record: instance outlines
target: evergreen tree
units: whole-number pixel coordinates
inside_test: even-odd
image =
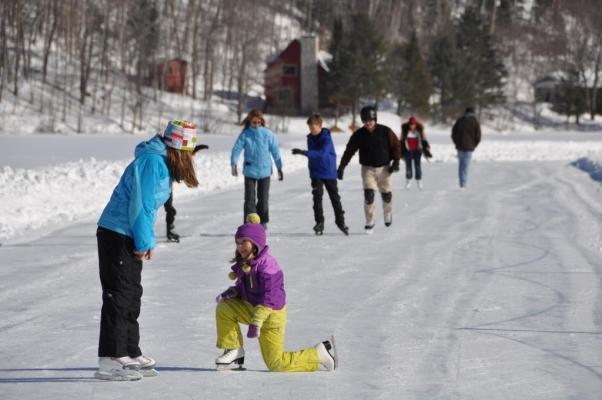
[[[457,54],[455,38],[455,27],[449,24],[449,28],[441,31],[434,37],[431,43],[431,53],[429,57],[429,61],[433,82],[433,87],[439,98],[438,109],[436,113],[441,120],[445,121],[456,114],[454,95],[454,82],[456,78],[458,66],[457,59]]]
[[[457,55],[456,60],[458,64],[456,69],[457,73],[453,82],[455,103],[459,111],[467,105],[473,105],[482,108],[502,103],[506,100],[503,92],[504,80],[507,75],[504,65],[498,58],[496,51],[493,46],[493,38],[484,27],[478,14],[473,8],[467,8],[460,21],[456,37]]]
[[[406,96],[408,107],[412,113],[424,116],[428,115],[430,109],[429,100],[433,90],[431,76],[420,50],[416,33],[414,32],[408,45],[405,52],[405,56],[407,69],[404,74],[407,85],[407,91]]]
[[[340,55],[340,61],[341,94],[352,100],[353,125],[354,125],[358,102],[361,96],[371,96],[378,98],[384,94],[386,81],[385,64],[386,47],[382,36],[372,20],[365,14],[356,14],[351,19],[351,26],[346,31],[346,39]]]

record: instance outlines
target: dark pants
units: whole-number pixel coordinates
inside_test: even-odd
[[[139,326],[137,320],[140,313],[142,292],[141,280],[142,262],[134,256],[134,244],[131,238],[103,228],[98,228],[97,235],[100,279],[102,287],[102,297],[103,303],[101,312],[100,331],[98,353],[98,357],[121,357],[125,356],[136,357],[142,354],[139,345]]]
[[[260,179],[256,179],[245,177],[244,211],[243,222],[246,220],[246,216],[250,213],[257,213],[261,219],[261,223],[265,224],[269,222],[269,199],[270,177]]]
[[[312,178],[311,181],[313,200],[313,205],[314,215],[316,223],[324,222],[324,217],[322,201],[325,186],[331,201],[334,210],[335,218],[335,222],[337,225],[344,224],[344,211],[341,202],[340,195],[338,194],[337,181],[336,179],[332,180],[325,180],[316,178]]]
[[[164,207],[166,215],[166,220],[167,230],[169,231],[174,229],[175,227],[174,222],[175,220],[176,210],[173,205],[173,191],[170,195],[170,196],[166,202],[164,203]]]
[[[412,162],[414,163],[415,175],[415,180],[421,180],[422,175],[421,168],[421,162],[422,150],[416,150],[414,151],[408,151],[405,153],[406,175],[406,179],[412,179],[413,172],[412,169]]]

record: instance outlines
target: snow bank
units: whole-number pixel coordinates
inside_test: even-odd
[[[29,169],[16,169],[6,166],[0,169],[0,240],[14,238],[38,229],[50,226],[55,227],[67,224],[80,219],[97,218],[106,204],[124,169],[131,160],[113,161],[102,161],[92,158],[84,160],[64,163],[45,168]],[[195,159],[200,186],[192,190],[183,185],[174,185],[174,195],[176,199],[230,188],[238,186],[242,187],[242,176],[235,178],[230,175],[229,161],[229,152],[207,153]],[[285,176],[296,170],[306,168],[306,158],[282,155],[286,167]]]

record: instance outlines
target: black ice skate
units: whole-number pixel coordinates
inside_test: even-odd
[[[346,223],[336,223],[337,226],[344,234],[348,236],[349,234],[349,228],[344,224]]]
[[[180,235],[173,231],[174,227],[172,226],[168,226],[166,235],[168,241],[173,242],[179,243],[180,241]]]
[[[318,222],[313,228],[314,231],[316,235],[322,235],[323,233],[324,227],[324,223],[322,222]]]

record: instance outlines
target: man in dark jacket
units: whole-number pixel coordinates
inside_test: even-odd
[[[297,155],[305,155],[308,159],[308,165],[312,188],[314,216],[316,224],[313,229],[317,235],[322,235],[324,228],[324,215],[322,201],[325,187],[330,198],[333,208],[335,216],[335,224],[345,235],[349,235],[349,230],[345,223],[344,212],[337,186],[336,154],[330,132],[328,129],[322,127],[323,119],[319,114],[312,114],[307,121],[310,133],[307,137],[307,150],[296,148],[292,148],[292,154]]]
[[[451,136],[457,151],[459,163],[459,182],[460,188],[465,188],[467,180],[468,172],[472,153],[478,145],[481,139],[481,129],[472,107],[468,107],[465,111],[464,115],[456,121],[452,129],[452,134]]]
[[[361,167],[365,201],[364,208],[366,220],[365,228],[368,234],[374,229],[376,213],[375,196],[376,189],[380,192],[382,197],[385,226],[390,226],[392,222],[392,194],[391,173],[399,171],[399,162],[401,155],[401,148],[399,140],[390,128],[377,123],[377,116],[376,109],[370,105],[361,109],[360,115],[364,126],[353,133],[348,142],[337,171],[338,179],[343,180],[343,171],[355,153],[359,149],[359,160]]]

